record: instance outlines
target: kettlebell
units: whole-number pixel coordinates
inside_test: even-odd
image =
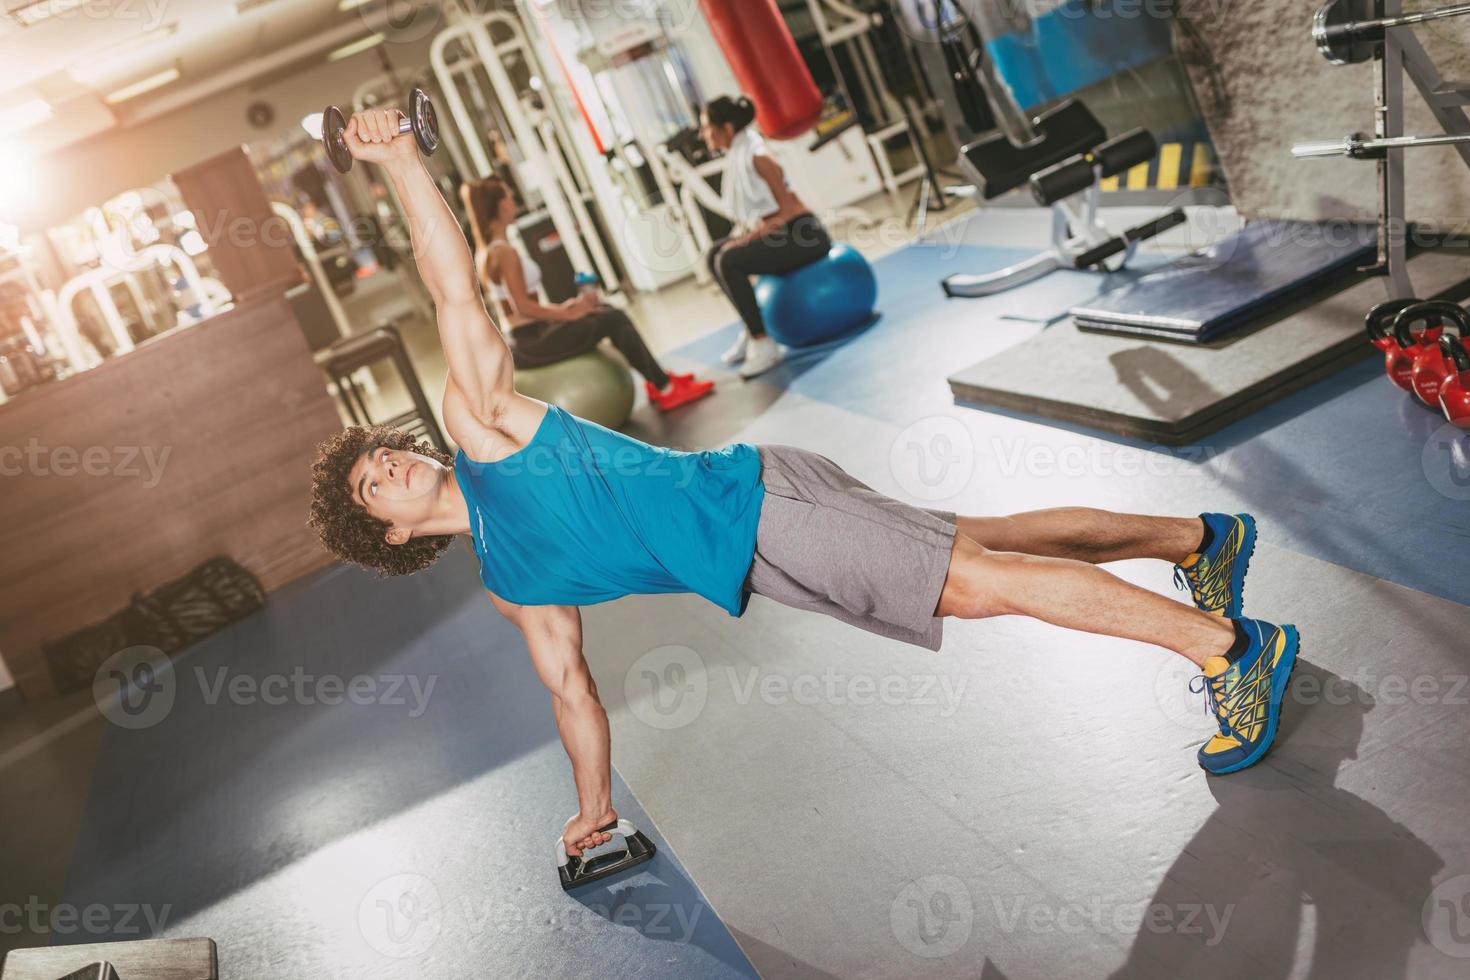
[[[1394,348],[1395,342],[1390,333],[1390,328],[1396,316],[1405,309],[1423,301],[1413,298],[1388,300],[1373,307],[1365,317],[1365,328],[1369,339],[1373,346],[1386,355]]]
[[[1439,404],[1447,420],[1462,429],[1470,430],[1470,353],[1466,349],[1463,339],[1445,336],[1440,339],[1438,346],[1442,354],[1451,367],[1439,389]]]
[[[1414,349],[1413,363],[1410,372],[1410,389],[1420,402],[1432,409],[1438,409],[1440,386],[1450,369],[1450,363],[1445,357],[1438,342],[1443,331],[1442,325],[1432,339],[1427,330]],[[1447,318],[1461,337],[1470,331],[1470,313],[1456,303],[1444,301],[1430,301],[1401,312],[1395,320],[1394,331],[1397,345],[1407,351],[1412,338],[1407,329],[1408,323],[1435,317],[1442,324]],[[1399,322],[1409,317],[1402,330]]]
[[[1389,331],[1394,342],[1385,353],[1385,370],[1390,380],[1406,392],[1413,393],[1413,370],[1416,359],[1426,346],[1435,345],[1443,333],[1443,319],[1444,307],[1452,307],[1463,315],[1463,310],[1456,304],[1432,301],[1413,304],[1397,314]],[[1422,322],[1422,329],[1415,331],[1410,326]]]

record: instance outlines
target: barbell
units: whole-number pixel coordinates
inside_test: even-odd
[[[1386,30],[1470,14],[1470,3],[1456,5],[1384,18],[1374,18],[1375,0],[1328,0],[1314,15],[1312,37],[1319,51],[1331,64],[1344,65],[1366,62],[1373,59],[1384,41]]]
[[[432,102],[423,89],[415,87],[411,93],[409,111],[399,116],[399,135],[412,133],[421,152],[430,156],[437,150],[439,143],[436,113]],[[322,120],[322,143],[331,162],[339,172],[346,173],[352,169],[353,158],[345,142],[346,115],[335,105],[330,105],[324,110]]]
[[[1381,138],[1370,138],[1359,132],[1341,139],[1310,141],[1295,144],[1292,148],[1293,158],[1308,159],[1343,156],[1359,159],[1378,159],[1384,157],[1389,149],[1470,143],[1470,134],[1447,134],[1428,136],[1405,136]]]

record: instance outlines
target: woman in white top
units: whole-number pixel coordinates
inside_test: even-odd
[[[722,356],[727,364],[742,363],[741,376],[754,377],[779,364],[785,357],[779,345],[767,335],[750,277],[761,275],[783,275],[824,258],[833,244],[825,228],[787,184],[783,170],[768,151],[764,139],[751,124],[756,112],[748,97],[735,100],[723,96],[708,103],[702,114],[701,136],[712,152],[726,154],[727,163],[722,179],[722,196],[727,211],[736,223],[736,234],[715,244],[707,256],[711,272],[740,315],[746,329],[735,345]]]
[[[714,388],[713,382],[697,380],[692,374],[668,374],[660,365],[625,312],[602,301],[595,291],[558,304],[543,304],[537,297],[542,275],[540,267],[510,244],[507,230],[519,213],[508,184],[497,178],[465,182],[460,193],[470,218],[478,275],[491,300],[494,314],[508,326],[507,336],[517,368],[533,368],[555,363],[593,350],[603,338],[609,339],[644,379],[650,403],[666,411],[705,396]]]

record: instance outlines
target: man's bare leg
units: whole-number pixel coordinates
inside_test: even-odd
[[[1138,587],[1084,561],[990,550],[960,533],[953,546],[947,579],[935,615],[974,619],[1010,614],[1027,616],[1062,627],[1151,643],[1177,652],[1200,666],[1209,657],[1222,655],[1232,647],[1236,636],[1233,622]]]
[[[1094,564],[1148,557],[1178,564],[1197,550],[1203,538],[1203,524],[1199,518],[1173,518],[1115,513],[1091,508],[1071,507],[1027,512],[1004,517],[958,517],[959,533],[989,550],[1080,561]]]

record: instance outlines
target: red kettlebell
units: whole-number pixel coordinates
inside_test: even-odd
[[[1438,346],[1451,367],[1439,389],[1439,404],[1447,420],[1462,429],[1470,430],[1470,353],[1466,349],[1463,339],[1445,336],[1440,339]]]
[[[1432,409],[1438,409],[1440,385],[1450,370],[1450,363],[1445,357],[1438,342],[1440,335],[1431,340],[1426,333],[1416,350],[1410,376],[1411,390],[1422,404]],[[1399,319],[1408,316],[1411,321],[1433,318],[1443,321],[1448,318],[1461,338],[1470,332],[1470,314],[1456,303],[1444,301],[1430,301],[1410,308],[1395,319],[1394,331],[1397,344],[1402,347],[1406,339],[1411,340],[1410,335],[1399,330]]]
[[[1385,370],[1390,380],[1406,392],[1413,393],[1413,370],[1416,360],[1426,347],[1436,345],[1443,332],[1443,308],[1449,306],[1462,313],[1458,305],[1432,301],[1415,304],[1401,311],[1395,318],[1389,332],[1395,342],[1385,354]],[[1419,330],[1413,329],[1413,324],[1422,324]]]
[[[1365,317],[1365,328],[1369,339],[1373,346],[1386,355],[1395,348],[1395,342],[1390,332],[1391,325],[1398,314],[1408,307],[1419,304],[1421,300],[1410,298],[1388,300],[1373,307]]]

